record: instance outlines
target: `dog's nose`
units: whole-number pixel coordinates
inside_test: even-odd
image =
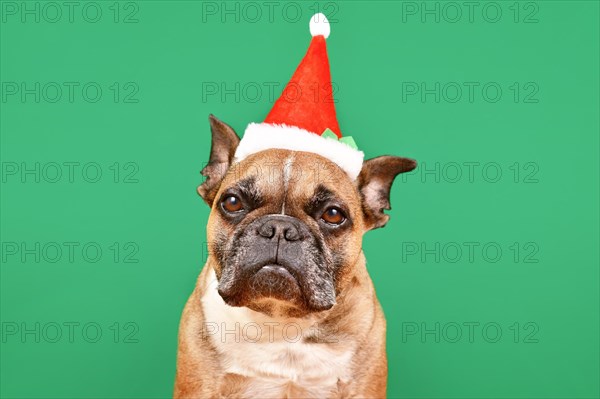
[[[283,216],[275,216],[270,218],[257,229],[258,234],[263,237],[270,239],[276,239],[283,238],[287,241],[297,241],[303,238],[298,227],[291,217]]]

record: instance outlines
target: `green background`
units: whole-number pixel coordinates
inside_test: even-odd
[[[597,1],[477,2],[471,21],[464,5],[460,18],[447,2],[362,1],[276,4],[271,19],[265,2],[226,4],[235,14],[203,14],[224,7],[222,2],[167,1],[95,2],[103,13],[98,23],[87,22],[81,13],[87,2],[77,3],[71,23],[64,7],[61,19],[44,2],[17,2],[17,16],[3,0],[1,31],[1,158],[4,170],[1,192],[2,243],[1,288],[1,397],[8,398],[164,398],[172,395],[179,315],[205,259],[205,227],[209,210],[195,192],[210,146],[207,117],[210,112],[232,125],[241,134],[247,122],[262,120],[270,108],[268,84],[279,94],[309,44],[308,19],[318,8],[334,20],[328,46],[340,125],[370,157],[388,153],[416,158],[421,164],[415,173],[398,179],[393,189],[391,219],[387,227],[367,234],[363,243],[369,269],[388,320],[389,398],[598,398],[599,372],[599,197],[599,7]],[[60,179],[53,183],[53,163],[80,162],[70,183],[65,165]],[[103,175],[95,184],[83,179],[82,166],[96,162]],[[102,97],[95,103],[82,95],[81,88],[91,81],[102,87]],[[40,98],[9,94],[14,85],[33,88],[40,82]],[[34,168],[39,163],[41,177],[8,173],[11,166]],[[408,88],[434,88],[439,81],[439,95],[407,95]],[[95,329],[82,333],[83,325],[100,326],[103,335],[94,344]],[[38,3],[41,18],[19,14],[26,5],[35,10]],[[78,82],[71,102],[64,82]],[[53,88],[52,81],[66,90],[56,103]],[[78,323],[71,341],[64,323]],[[70,260],[64,242],[78,243]],[[424,7],[439,8],[440,15],[421,14]],[[466,82],[476,82],[473,98],[469,98]],[[63,254],[53,263],[55,245],[63,247]],[[96,247],[103,249],[99,261],[91,262]],[[94,5],[86,7],[87,19],[94,19]],[[56,323],[63,335],[53,344]],[[41,333],[21,334],[23,329],[35,330],[37,322]],[[34,251],[22,258],[21,244]],[[498,7],[502,13],[499,22],[492,22]],[[235,93],[222,97],[222,85]],[[496,86],[503,94],[494,102]],[[455,102],[457,85],[463,94]],[[206,93],[217,85],[219,94]]]

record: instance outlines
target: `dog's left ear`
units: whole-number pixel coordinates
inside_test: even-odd
[[[391,209],[390,202],[390,193],[393,181],[398,174],[408,172],[416,168],[417,162],[411,159],[392,156],[381,156],[365,161],[357,180],[358,189],[362,198],[362,205],[366,228],[369,230],[385,226],[390,217],[382,211]]]
[[[212,206],[213,201],[222,181],[233,161],[235,152],[240,140],[232,127],[221,121],[211,114],[209,120],[211,129],[212,139],[211,149],[209,161],[206,167],[200,173],[207,178],[197,189],[199,194],[209,206]]]

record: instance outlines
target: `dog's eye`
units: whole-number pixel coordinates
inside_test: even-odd
[[[339,208],[335,207],[331,207],[327,209],[326,209],[324,213],[322,214],[321,219],[326,222],[330,224],[338,225],[342,223],[346,220],[346,218],[343,212]]]
[[[234,195],[228,195],[222,200],[221,204],[224,210],[228,212],[236,212],[242,210],[242,203],[240,199],[236,196]]]

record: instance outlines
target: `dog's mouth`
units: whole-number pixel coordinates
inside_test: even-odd
[[[301,289],[298,277],[293,270],[291,270],[280,264],[269,264],[262,267],[256,272],[252,278],[252,287],[258,286],[259,288],[263,287],[273,289],[278,291],[285,286],[288,288],[296,288],[300,294]]]
[[[278,264],[270,264],[262,266],[255,274],[255,277],[262,279],[279,278],[283,279],[290,280],[298,284],[297,279],[287,268],[282,265]]]
[[[267,264],[254,267],[245,274],[242,284],[236,286],[243,291],[245,291],[243,297],[252,297],[271,298],[279,300],[291,302],[302,301],[303,295],[300,280],[300,276],[296,275],[295,271],[281,264]],[[225,301],[236,306],[239,291],[234,293],[227,290],[219,290],[219,294],[223,297]]]

